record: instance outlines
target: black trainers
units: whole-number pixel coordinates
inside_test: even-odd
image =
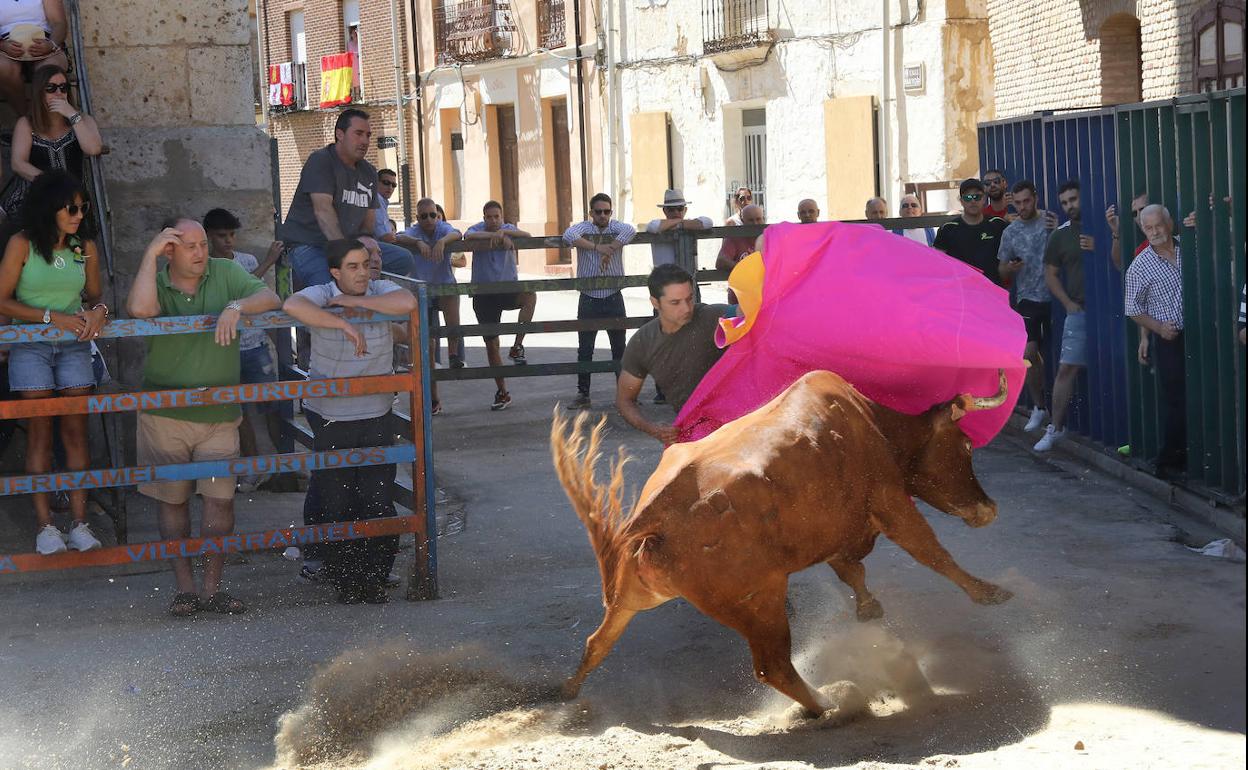
[[[523,365],[527,364],[526,352],[523,344],[514,344],[508,354],[515,365]]]
[[[566,409],[575,411],[590,408],[591,404],[590,398],[587,393],[578,393],[575,399],[567,405]]]
[[[496,392],[491,408],[492,411],[500,411],[506,408],[511,402],[511,395],[506,391],[500,391],[502,390]]]
[[[453,354],[449,356],[449,368],[454,369],[461,369],[465,367],[465,363],[462,356]]]

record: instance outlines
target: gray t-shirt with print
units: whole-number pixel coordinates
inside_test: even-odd
[[[342,162],[331,144],[312,153],[304,165],[286,219],[281,228],[281,238],[289,245],[324,246],[328,240],[317,222],[310,195],[319,193],[331,196],[343,237],[374,234],[362,231],[362,224],[367,211],[378,208],[377,193],[378,176],[375,168],[366,161],[360,160],[353,169]]]
[[[363,356],[356,356],[354,343],[339,329],[309,327],[311,349],[309,379],[329,379],[373,375],[393,374],[393,338],[389,321],[353,325],[365,336],[367,351]],[[306,407],[327,420],[342,421],[368,419],[383,416],[391,410],[394,399],[393,392],[351,397],[326,397],[305,399]],[[342,293],[335,282],[307,287],[296,293],[321,308],[328,307],[331,299]],[[380,296],[403,288],[388,280],[374,280],[369,282],[365,296]]]
[[[999,262],[1006,263],[1013,259],[1022,259],[1023,268],[1014,278],[1018,299],[1042,303],[1051,301],[1051,294],[1045,282],[1044,255],[1050,232],[1045,226],[1043,217],[1038,215],[1029,221],[1017,218],[1006,227],[1002,235],[998,252]]]

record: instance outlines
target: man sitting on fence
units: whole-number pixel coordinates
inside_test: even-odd
[[[409,315],[418,305],[411,292],[388,280],[371,280],[369,252],[360,241],[343,239],[327,243],[326,256],[334,282],[306,288],[286,299],[283,310],[311,328],[310,378],[335,378],[393,374],[393,339],[389,321],[353,324],[345,317],[326,311],[330,307],[369,311],[386,315]],[[391,445],[392,441],[391,414],[394,396],[391,392],[363,396],[311,398],[305,400],[305,415],[314,435],[315,452]],[[394,516],[393,493],[395,466],[387,465],[330,468],[312,472],[317,504],[311,514],[325,517],[327,521],[306,521],[307,524],[363,520]],[[324,561],[323,576],[336,586],[340,603],[386,603],[386,580],[397,552],[398,536],[384,536],[319,545],[319,555]]]
[[[591,219],[570,226],[563,236],[565,243],[577,247],[577,258],[575,268],[577,278],[624,276],[622,252],[624,246],[632,240],[636,231],[632,226],[612,219],[612,199],[604,193],[597,193],[589,200]],[[596,289],[581,288],[578,306],[577,320],[604,319],[622,319],[626,317],[625,303],[619,287]],[[590,408],[591,374],[581,372],[577,377],[578,395],[567,407],[574,410]],[[596,330],[578,332],[577,362],[592,362],[597,334]],[[621,328],[607,330],[613,360],[619,361],[623,355],[625,346],[625,330]],[[591,235],[598,240],[590,240]]]
[[[715,332],[719,321],[734,309],[729,305],[710,305],[697,302],[693,277],[678,265],[668,264],[653,268],[647,283],[651,302],[658,316],[640,328],[628,342],[621,365],[622,369],[617,385],[616,408],[630,425],[668,445],[677,441],[677,430],[670,424],[651,422],[645,418],[638,406],[637,399],[646,376],[652,376],[674,410],[678,413],[704,376],[724,353],[715,343]]]
[[[483,221],[468,227],[465,236],[466,241],[490,243],[493,249],[472,251],[471,283],[512,282],[518,281],[517,256],[511,237],[531,237],[530,234],[503,220],[503,209],[499,202],[491,200],[483,206]],[[473,310],[479,324],[499,324],[504,311],[519,310],[518,322],[525,323],[532,321],[536,303],[536,292],[510,292],[509,293],[475,294],[471,297]],[[484,335],[488,364],[494,368],[502,365],[499,335]],[[495,377],[497,390],[491,408],[494,412],[504,409],[512,402],[503,377]],[[526,333],[517,332],[508,357],[517,365],[527,364],[523,341]]]
[[[241,316],[277,309],[282,303],[276,294],[232,260],[211,258],[205,229],[193,219],[182,217],[170,221],[147,247],[126,302],[131,318],[166,316],[218,315],[215,331],[148,337],[143,383],[144,390],[233,385],[241,383],[238,325]],[[240,410],[237,405],[224,404],[200,407],[150,410],[138,414],[137,459],[139,465],[177,464],[238,458]],[[159,501],[158,524],[162,539],[190,537],[189,500],[195,490],[203,496],[201,537],[223,536],[233,532],[235,480],[231,475],[139,485],[138,492]],[[206,553],[201,592],[196,592],[189,558],[173,559],[177,591],[169,611],[178,616],[190,615],[202,608],[219,613],[242,613],[246,605],[219,589],[224,559],[221,553]],[[169,264],[158,270],[157,259],[166,255]]]

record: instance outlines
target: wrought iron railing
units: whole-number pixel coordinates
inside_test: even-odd
[[[759,45],[772,39],[769,21],[769,0],[702,0],[703,49],[706,54]]]
[[[562,48],[565,44],[566,36],[565,6],[564,0],[538,0],[537,6],[538,16],[539,46],[548,49]]]
[[[517,51],[519,42],[510,0],[435,0],[434,20],[437,60],[439,65],[485,60],[507,56]]]

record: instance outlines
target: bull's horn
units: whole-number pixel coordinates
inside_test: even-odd
[[[1004,369],[999,369],[999,391],[995,396],[974,398],[972,404],[972,409],[977,410],[982,410],[995,408],[1000,406],[1005,403],[1008,391],[1006,375]]]

